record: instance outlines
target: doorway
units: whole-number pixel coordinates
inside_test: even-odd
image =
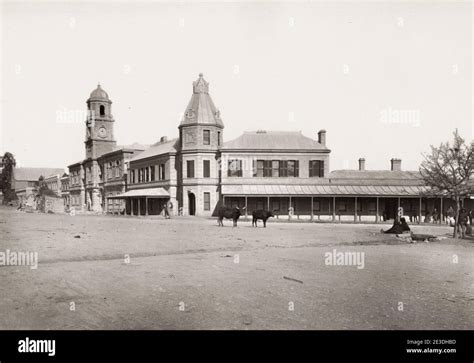
[[[195,204],[195,197],[194,193],[189,192],[188,195],[188,199],[189,215],[190,215],[194,216],[195,214],[196,205]]]
[[[388,198],[386,199],[385,200],[385,210],[387,219],[392,220],[390,219],[395,219],[397,215],[398,203],[397,199],[393,198]]]

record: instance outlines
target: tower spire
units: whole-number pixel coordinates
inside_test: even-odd
[[[203,77],[203,73],[200,73],[197,81],[193,82],[193,93],[197,94],[202,93],[208,94],[209,90],[209,83],[205,81],[205,80]]]
[[[209,94],[209,83],[204,78],[201,72],[198,79],[193,82],[193,93],[184,114],[180,127],[190,125],[195,125],[195,124],[216,126],[222,128],[224,127],[219,110],[215,106]]]

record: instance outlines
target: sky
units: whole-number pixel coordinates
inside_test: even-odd
[[[192,94],[192,84],[201,72],[209,83],[211,97],[220,111],[224,124],[224,141],[232,140],[247,130],[278,130],[297,131],[316,139],[319,129],[327,130],[327,145],[331,150],[330,169],[356,169],[359,157],[365,157],[367,169],[389,169],[391,158],[401,158],[403,170],[417,170],[423,154],[429,147],[451,139],[456,127],[465,139],[473,140],[472,45],[472,6],[471,2],[403,1],[261,2],[143,1],[37,1],[33,2],[5,1],[1,4],[1,66],[0,153],[11,151],[22,167],[65,167],[84,158],[86,100],[99,82],[111,97],[115,137],[119,145],[135,143],[153,144],[162,136],[177,137],[180,119]]]

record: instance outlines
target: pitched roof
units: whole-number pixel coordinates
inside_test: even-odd
[[[130,159],[130,161],[140,160],[159,155],[169,153],[174,153],[177,151],[178,139],[174,139],[163,142],[161,141],[151,146],[142,152],[135,156]]]
[[[335,170],[331,172],[328,176],[328,178],[333,179],[365,179],[363,180],[373,179],[380,180],[378,179],[389,180],[405,180],[409,179],[412,180],[416,179],[417,180],[421,178],[420,172],[416,171],[402,171],[380,170],[346,170]]]
[[[294,132],[282,131],[247,131],[237,138],[233,140],[224,143],[222,150],[231,149],[269,150],[325,150],[330,151],[326,147],[315,140],[305,136],[299,131]]]
[[[117,145],[114,149],[114,151],[123,150],[123,149],[140,150],[144,150],[150,147],[152,145],[146,144],[142,144],[135,142],[135,143],[127,145]]]
[[[37,181],[41,175],[45,178],[58,174],[61,175],[65,172],[63,168],[36,168],[24,167],[14,168],[14,176],[15,180],[20,181]]]
[[[194,124],[200,124],[215,125],[223,128],[224,125],[220,117],[220,112],[215,106],[209,94],[209,83],[204,80],[202,73],[201,73],[198,80],[193,83],[193,93],[189,102],[182,120],[180,126],[184,126]]]

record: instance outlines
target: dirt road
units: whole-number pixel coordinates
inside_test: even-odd
[[[171,219],[106,216],[71,216],[22,213],[6,208],[0,208],[0,250],[38,252],[38,269],[25,266],[0,266],[0,329],[474,329],[474,242],[446,239],[438,242],[407,244],[379,232],[383,225],[318,224],[302,223],[269,223],[267,228],[251,228],[251,222],[240,221],[238,228],[227,227],[219,228],[215,220],[185,217]],[[326,264],[326,254],[337,252],[363,253],[365,266],[335,266]],[[443,235],[451,233],[451,228],[436,226],[413,226],[415,232]]]

